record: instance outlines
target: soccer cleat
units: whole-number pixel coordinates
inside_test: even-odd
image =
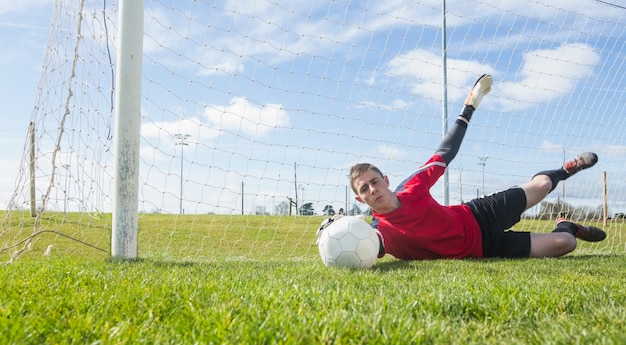
[[[598,159],[596,153],[586,152],[581,154],[564,164],[563,168],[570,176],[584,169],[591,167],[597,163]]]
[[[483,97],[491,91],[492,87],[493,81],[491,76],[487,74],[483,74],[476,82],[467,97],[464,104],[467,105],[471,105],[475,109],[477,109]]]
[[[585,241],[592,242],[598,242],[604,240],[606,237],[606,233],[602,230],[596,227],[590,226],[585,226],[571,222],[564,218],[560,218],[556,220],[556,227],[575,229],[575,237]]]

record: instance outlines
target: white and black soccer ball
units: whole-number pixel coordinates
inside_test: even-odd
[[[345,216],[331,222],[321,227],[318,242],[318,246],[321,258],[325,265],[331,267],[356,268],[369,268],[374,265],[378,257],[380,242],[375,230],[366,222],[359,217]]]

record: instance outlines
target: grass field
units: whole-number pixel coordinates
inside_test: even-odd
[[[31,249],[11,264],[0,265],[0,344],[390,344],[626,344],[626,254],[623,243],[613,243],[610,250],[602,250],[584,243],[574,255],[556,259],[494,260],[448,260],[404,262],[385,257],[369,270],[328,269],[320,263],[312,237],[322,217],[194,216],[140,215],[140,259],[131,261],[111,260],[106,252],[110,244],[110,215],[93,216],[52,214],[44,221],[45,229],[56,231],[91,244],[95,249],[51,232],[36,236]],[[20,216],[2,230],[2,243],[31,230],[30,219]],[[624,224],[610,226],[609,241],[621,240]],[[50,256],[41,256],[48,244],[55,244]],[[535,221],[525,226],[543,229],[545,225]],[[9,254],[3,250],[2,260]]]

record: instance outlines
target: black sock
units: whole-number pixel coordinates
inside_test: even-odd
[[[566,179],[570,176],[563,168],[559,168],[561,169],[543,171],[536,174],[533,177],[540,175],[544,175],[548,176],[551,180],[552,184],[552,187],[550,191],[551,193],[557,186],[559,181],[561,181]]]
[[[566,232],[572,234],[574,237],[578,231],[578,227],[574,224],[568,221],[564,221],[557,224],[555,229],[551,232],[557,233],[558,232]]]

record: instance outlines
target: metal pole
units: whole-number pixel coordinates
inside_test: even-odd
[[[115,123],[113,192],[111,253],[113,257],[132,258],[137,258],[138,236],[138,208],[139,156],[140,142],[142,74],[144,5],[144,1],[126,0],[120,0],[119,4],[118,25],[119,35],[117,55],[117,62],[115,96]]]
[[[446,35],[447,37],[446,28],[446,1],[442,0],[442,80],[443,86],[442,93],[443,91],[442,111],[442,138],[446,135],[448,130],[447,121],[448,123],[447,102],[447,46]],[[443,178],[444,197],[443,204],[445,205],[449,205],[449,180],[448,169],[446,169]]]
[[[62,166],[64,167],[66,171],[65,180],[64,201],[64,213],[67,213],[67,209],[68,193],[68,189],[69,187],[68,182],[68,178],[70,165],[66,164]]]
[[[304,197],[304,187],[303,185],[299,185],[299,187],[302,191],[300,203],[300,215],[303,215]]]
[[[185,145],[182,141],[180,145],[181,146],[181,150],[180,171],[180,186],[179,207],[179,215],[183,215],[183,207],[182,203],[183,195],[183,172],[184,152],[184,147]]]
[[[298,191],[297,172],[297,164],[298,163],[294,162],[294,182],[295,198],[295,202],[294,206],[296,211],[295,213],[297,216],[299,212],[298,207],[299,203],[298,196]]]
[[[35,123],[30,121],[29,128],[29,136],[30,142],[29,150],[30,158],[29,170],[30,184],[30,207],[31,217],[37,217],[36,206],[36,171],[35,173],[36,165],[35,142]]]
[[[607,227],[608,215],[608,201],[607,186],[607,176],[606,171],[603,171],[602,176],[603,196],[603,226]]]
[[[460,203],[461,203],[465,202],[463,200],[462,181],[462,176],[463,170],[461,169],[459,169],[459,185],[460,199]]]
[[[183,173],[184,151],[184,146],[188,146],[187,139],[191,136],[188,134],[175,134],[176,139],[175,145],[181,145],[181,150],[180,173],[180,185],[179,208],[179,214],[182,215],[183,213]]]
[[[345,186],[345,204],[344,215],[349,215],[348,204],[348,186]]]
[[[563,207],[564,209],[565,201],[565,180],[561,181],[562,189],[562,193]],[[563,150],[563,165],[565,165],[566,161],[566,152],[564,148]],[[565,215],[562,216],[566,217]]]
[[[482,166],[482,194],[485,195],[485,167],[486,163],[485,163],[488,157],[484,156],[483,157],[479,157],[477,158],[481,161],[478,163],[477,164]]]
[[[348,186],[346,186],[346,192],[345,199],[346,197],[345,206],[344,215],[350,215],[349,205],[349,201],[351,193],[350,192],[352,189],[351,181],[349,173],[348,175],[347,173],[346,177],[348,181]]]

